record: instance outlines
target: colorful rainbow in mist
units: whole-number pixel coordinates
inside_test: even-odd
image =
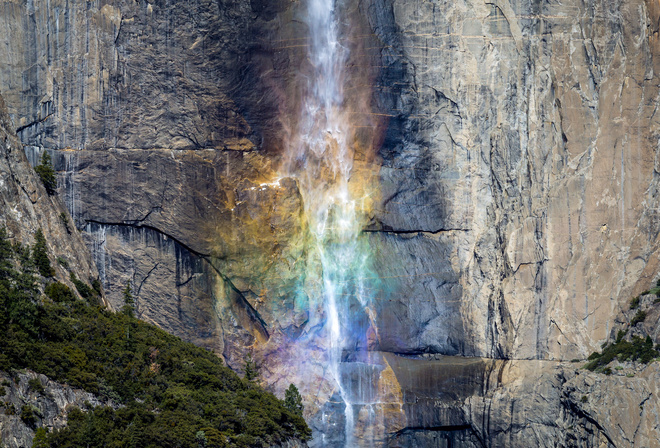
[[[364,325],[365,310],[371,300],[366,282],[368,278],[369,252],[359,235],[365,224],[371,201],[369,182],[354,176],[354,161],[356,148],[359,144],[352,122],[355,113],[349,105],[344,91],[347,80],[346,66],[350,52],[340,39],[342,31],[334,0],[309,0],[305,18],[310,31],[308,53],[312,71],[303,86],[300,116],[287,156],[285,175],[296,178],[303,196],[305,217],[309,231],[308,277],[316,278],[320,287],[310,295],[323,302],[318,304],[310,303],[310,309],[322,310],[316,317],[324,329],[327,339],[328,369],[345,405],[345,446],[354,446],[353,439],[354,417],[350,394],[342,383],[341,365],[343,358],[361,349],[366,349]]]

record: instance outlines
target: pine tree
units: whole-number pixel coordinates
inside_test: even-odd
[[[297,388],[294,384],[290,384],[289,388],[285,392],[284,406],[291,411],[301,416],[303,415],[304,407],[301,396]]]
[[[251,353],[248,353],[244,359],[244,378],[251,382],[255,380],[259,375],[257,363],[253,359]]]
[[[122,309],[123,313],[131,317],[135,316],[134,315],[135,307],[135,301],[132,294],[131,283],[129,280],[126,287],[123,291],[123,297],[124,305]]]
[[[35,243],[32,256],[34,263],[42,277],[52,277],[55,273],[55,272],[50,263],[48,256],[46,242],[45,238],[41,229],[38,229],[35,235]]]
[[[15,274],[12,263],[13,255],[13,250],[11,245],[8,239],[6,228],[2,227],[0,230],[0,281],[6,281],[10,278]]]
[[[198,446],[198,448],[206,448],[208,444],[208,440],[204,431],[200,430],[201,431],[197,431],[195,436]]]
[[[49,152],[45,150],[43,151],[41,159],[41,163],[34,168],[41,180],[49,195],[55,195],[57,188],[57,182],[56,178],[55,171],[51,162],[51,158]]]
[[[50,444],[49,444],[47,439],[48,433],[46,429],[42,427],[36,429],[35,435],[33,441],[32,448],[50,448]]]

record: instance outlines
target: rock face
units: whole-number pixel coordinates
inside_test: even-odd
[[[398,253],[434,252],[440,235],[454,274],[445,276],[444,288],[456,291],[458,305],[451,293],[432,301],[437,318],[428,320],[428,313],[408,311],[400,323],[402,335],[411,326],[454,341],[454,351],[470,355],[519,358],[566,359],[585,356],[608,337],[612,319],[623,302],[647,287],[657,274],[656,115],[658,47],[656,31],[658,3],[630,0],[613,5],[576,1],[558,3],[395,1],[369,3],[371,25],[386,45],[388,58],[382,77],[382,99],[392,116],[382,154],[381,184],[384,204],[376,218],[389,233],[419,233],[418,239],[407,239]],[[401,309],[413,310],[418,296],[404,283],[398,295]],[[432,344],[402,338],[408,342],[399,350],[421,351]],[[448,326],[442,316],[457,310],[461,321]],[[389,327],[398,323],[384,317]]]
[[[26,406],[31,407],[36,418],[36,425],[50,430],[62,428],[66,425],[68,411],[73,407],[84,409],[87,405],[96,406],[109,403],[102,403],[92,394],[57,383],[42,375],[28,371],[24,373],[18,373],[13,377],[0,372],[0,380],[3,384],[0,406],[3,410],[0,414],[0,441],[6,448],[24,448],[31,447],[34,434],[34,429],[26,424],[21,418],[22,409]],[[35,390],[27,383],[36,380],[41,383],[43,390]]]
[[[69,214],[57,196],[49,196],[34,170],[28,162],[22,146],[15,133],[2,97],[0,95],[0,225],[6,228],[11,242],[27,245],[34,245],[34,235],[38,229],[42,229],[48,248],[50,262],[55,269],[57,280],[68,284],[74,292],[75,288],[70,279],[70,272],[82,280],[88,282],[98,278],[97,270],[79,232],[75,230]]]
[[[372,378],[381,389],[356,393],[356,403],[372,402],[375,395],[387,404],[372,415],[368,405],[354,411],[361,436],[395,446],[525,446],[526,440],[556,446],[651,446],[658,437],[651,408],[657,406],[655,395],[643,401],[657,374],[653,365],[632,378],[579,373],[561,361],[585,358],[619,328],[616,317],[631,297],[648,288],[658,275],[658,75],[660,5],[652,0],[538,2],[366,0],[350,9],[357,30],[343,43],[351,49],[350,72],[351,88],[372,90],[371,114],[387,121],[370,127],[380,138],[377,161],[360,161],[377,179],[380,194],[362,238],[372,250],[372,268],[381,283],[369,317],[372,364],[346,363],[345,379]],[[304,73],[307,31],[299,19],[303,4],[289,1],[94,1],[84,2],[8,0],[0,3],[0,87],[29,158],[36,161],[42,150],[51,151],[59,174],[59,192],[93,254],[111,306],[121,306],[121,291],[130,280],[141,317],[224,356],[231,366],[239,367],[247,346],[264,362],[264,378],[280,392],[293,380],[308,384],[303,390],[320,401],[308,405],[318,437],[328,432],[326,415],[344,412],[335,390],[311,391],[316,380],[326,374],[316,352],[299,361],[315,373],[291,373],[287,363],[298,356],[294,342],[315,332],[310,299],[299,292],[306,265],[304,204],[295,179],[281,178],[279,167],[298,106],[297,73]],[[419,358],[423,353],[478,357],[466,366]],[[48,201],[27,170],[22,196]],[[613,410],[619,404],[631,410],[642,404],[640,419],[627,419]],[[19,224],[25,210],[6,225],[24,241]],[[94,278],[95,267],[82,264],[80,278]],[[11,140],[11,157],[22,157],[18,141]],[[425,378],[429,388],[416,390],[415,378]],[[461,385],[457,396],[446,395],[455,381]],[[58,212],[45,220],[56,230]],[[79,253],[81,246],[67,246],[67,253]],[[393,359],[389,352],[415,357]]]

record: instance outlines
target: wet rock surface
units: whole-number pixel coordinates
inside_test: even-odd
[[[580,369],[582,364],[535,360],[506,361],[480,358],[437,356],[420,358],[400,357],[389,353],[374,353],[370,364],[380,366],[369,377],[356,366],[342,366],[347,375],[350,372],[356,385],[360,378],[371,378],[354,388],[356,415],[359,415],[357,429],[367,429],[359,433],[354,446],[369,446],[370,443],[389,447],[429,446],[430,447],[466,446],[466,447],[507,446],[513,447],[614,447],[658,446],[657,430],[657,408],[659,404],[655,396],[659,372],[657,363],[616,370],[609,376]],[[340,440],[312,440],[312,446],[341,446],[341,435],[335,437]],[[344,405],[330,400],[321,414],[336,412]],[[310,421],[313,426],[322,424],[322,419]],[[350,382],[350,373],[343,381]]]
[[[33,245],[36,231],[41,228],[46,241],[50,264],[55,270],[55,279],[65,283],[75,292],[75,288],[70,279],[70,273],[75,274],[77,278],[88,283],[98,278],[98,272],[89,252],[83,241],[80,233],[76,231],[67,209],[58,197],[49,195],[26,157],[22,145],[16,135],[2,96],[0,96],[0,226],[5,227],[10,241],[14,244]]]

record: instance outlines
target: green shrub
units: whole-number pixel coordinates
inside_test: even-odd
[[[622,362],[629,360],[632,361],[638,361],[647,364],[660,354],[658,351],[653,348],[653,342],[650,336],[643,338],[634,335],[631,342],[627,341],[622,338],[613,344],[608,345],[601,354],[595,353],[588,358],[590,362],[585,365],[585,368],[593,371],[600,367],[604,367],[616,358]]]
[[[71,233],[71,230],[69,224],[69,220],[67,215],[65,212],[61,212],[59,216],[60,218],[60,220],[64,227],[67,232],[67,233]]]
[[[5,402],[4,407],[5,405],[5,415],[11,416],[12,415],[16,415],[16,410],[14,406],[11,402]]]
[[[68,286],[64,284],[59,282],[55,282],[47,285],[44,292],[51,299],[55,302],[59,303],[72,302],[76,300],[75,296]]]
[[[633,310],[637,308],[639,306],[640,300],[640,296],[635,296],[637,297],[632,298],[630,302],[629,309]]]
[[[38,409],[32,405],[24,405],[21,410],[20,418],[27,426],[34,429],[37,423],[40,416],[40,413]]]
[[[621,342],[626,335],[628,331],[629,330],[619,330],[616,338],[615,343],[617,343]]]
[[[588,397],[585,395],[584,394],[581,398],[581,402],[584,403],[586,403],[588,401]]]
[[[638,311],[632,319],[630,325],[634,326],[638,323],[639,323],[643,322],[646,318],[647,317],[647,313],[646,312],[642,310],[638,310]]]
[[[41,427],[36,429],[35,434],[33,441],[32,448],[51,448],[47,440],[48,432],[45,428]]]
[[[200,430],[196,432],[195,438],[199,448],[206,448],[208,445],[208,440],[204,431]]]
[[[67,260],[63,257],[62,256],[58,256],[56,259],[57,262],[63,267],[68,270],[69,268],[69,264]]]
[[[36,172],[40,178],[46,190],[49,195],[54,195],[57,190],[57,181],[54,169],[51,160],[51,156],[45,149],[42,155],[40,164],[34,168]]]
[[[612,374],[612,372],[611,368],[607,367],[608,368],[604,368],[602,372],[603,373],[608,376]]]
[[[39,379],[37,378],[33,378],[28,381],[28,387],[33,391],[39,394],[43,394],[45,393],[45,389],[43,385]]]
[[[597,359],[602,355],[597,352],[592,352],[587,359],[590,361],[593,360]]]
[[[85,283],[77,278],[75,274],[72,271],[70,274],[70,279],[83,299],[87,300],[90,304],[99,305],[98,296],[95,290]]]
[[[97,278],[92,281],[91,284],[92,287],[100,297],[102,294],[102,285],[99,279]]]

